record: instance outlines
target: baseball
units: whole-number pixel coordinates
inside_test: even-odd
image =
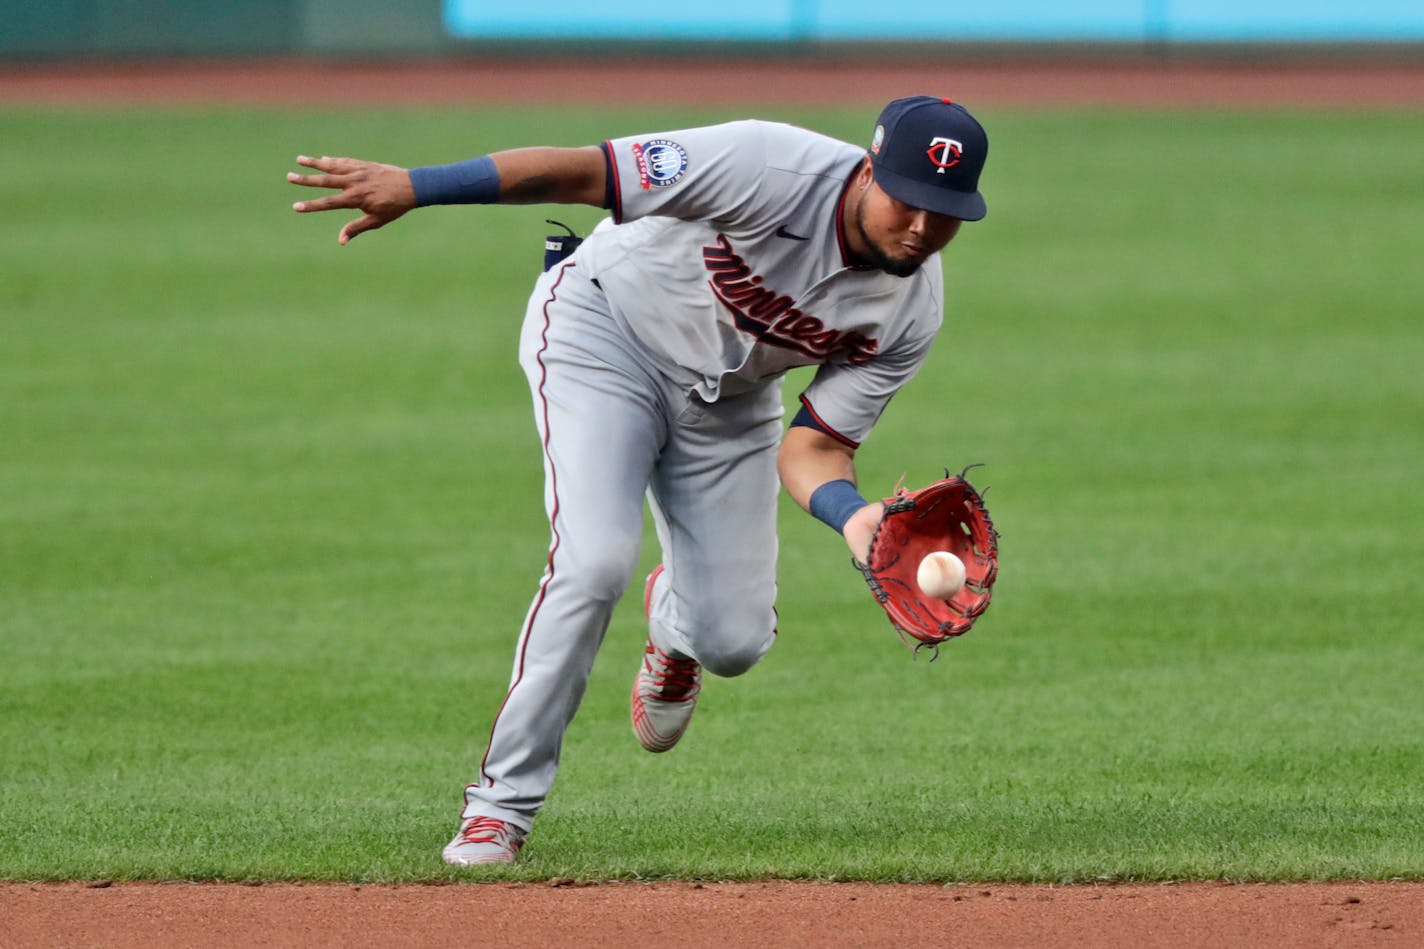
[[[917,582],[924,593],[932,598],[946,600],[952,597],[963,587],[966,577],[965,565],[955,554],[945,551],[935,551],[925,556],[920,563],[917,574]]]

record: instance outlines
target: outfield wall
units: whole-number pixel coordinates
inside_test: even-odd
[[[0,0],[0,57],[77,58],[126,58],[179,56],[350,54],[418,55],[445,52],[456,40],[443,26],[441,0],[40,0]]]
[[[1414,0],[1154,0],[1003,0],[990,4],[947,3],[942,0],[904,0],[871,6],[859,0],[722,0],[715,4],[665,2],[655,6],[636,0],[542,0],[538,5],[498,4],[483,0],[445,0],[445,23],[455,35],[476,40],[514,37],[695,40],[702,39],[795,41],[1034,42],[1140,43],[1145,42],[1395,42],[1424,40],[1424,3]]]
[[[5,0],[0,0],[0,58],[119,58],[232,55],[436,55],[489,46],[573,43],[583,45],[698,42],[837,46],[868,41],[892,44],[1101,44],[1110,46],[1266,43],[1424,45],[1424,4],[1416,0],[1232,0],[1087,0],[1069,5],[1048,0],[1007,0],[994,4],[955,4],[934,0],[903,0],[873,8],[851,0],[724,0],[716,5],[673,2],[650,5],[643,0],[549,0],[525,5],[476,0]]]

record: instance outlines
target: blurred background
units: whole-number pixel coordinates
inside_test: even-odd
[[[1313,0],[1095,0],[1070,4],[1038,0],[975,4],[950,4],[917,0],[871,6],[846,0],[725,0],[719,4],[636,3],[631,0],[552,0],[530,5],[468,0],[53,0],[0,0],[0,58],[200,56],[241,54],[438,56],[510,44],[569,43],[605,49],[608,44],[636,42],[782,44],[811,48],[870,42],[937,45],[948,43],[1094,44],[1108,49],[1229,44],[1343,44],[1379,49],[1424,42],[1424,5],[1414,0],[1358,0],[1348,3]]]

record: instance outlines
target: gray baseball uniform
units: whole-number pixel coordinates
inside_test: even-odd
[[[494,722],[478,781],[467,788],[464,817],[494,816],[528,830],[554,779],[563,736],[579,704],[611,614],[638,564],[645,493],[652,509],[665,567],[650,594],[650,635],[657,647],[696,659],[711,673],[730,677],[746,671],[769,650],[776,632],[776,450],[782,434],[781,376],[793,366],[820,365],[801,402],[815,426],[851,446],[863,440],[892,396],[919,368],[941,323],[943,291],[938,255],[908,279],[849,265],[841,212],[863,149],[802,129],[758,120],[617,139],[604,144],[610,175],[612,218],[600,224],[573,256],[541,276],[529,301],[519,355],[529,380],[546,469],[545,503],[553,534],[546,569],[518,640],[510,688]]]

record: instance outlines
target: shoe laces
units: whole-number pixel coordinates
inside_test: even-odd
[[[655,697],[662,701],[685,701],[696,695],[700,685],[700,664],[694,659],[675,659],[648,642],[646,649],[645,670],[657,693]]]
[[[471,818],[461,829],[459,836],[463,842],[475,844],[493,843],[508,844],[510,835],[510,826],[505,822],[496,818],[484,817]]]

